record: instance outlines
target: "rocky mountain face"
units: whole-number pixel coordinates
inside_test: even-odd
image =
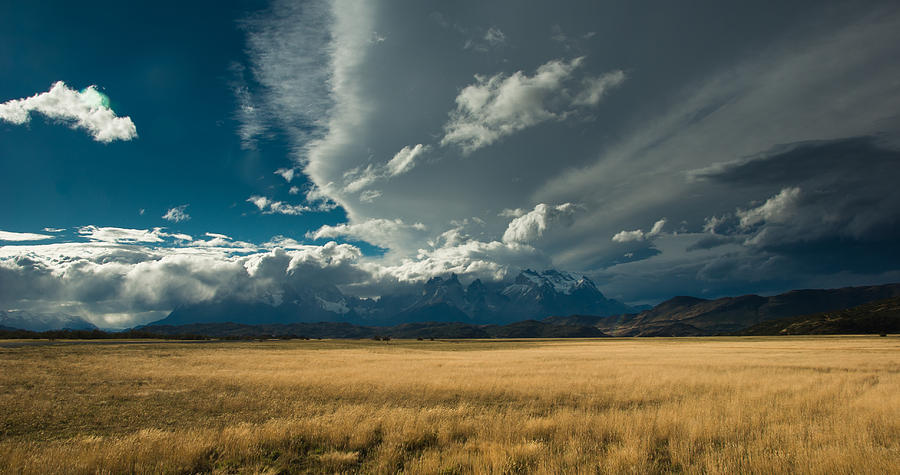
[[[434,277],[425,284],[420,296],[398,316],[401,321],[462,321],[483,323],[498,322],[508,322],[545,317],[552,314],[587,312],[599,315],[608,315],[629,310],[627,306],[613,300],[606,299],[591,281],[583,276],[551,270],[540,272],[526,270],[519,274],[512,283],[501,285],[487,285],[477,279],[464,288],[455,274],[448,278]]]
[[[434,277],[422,285],[418,292],[413,294],[384,296],[379,299],[361,299],[344,295],[335,287],[319,289],[291,289],[279,298],[266,302],[223,301],[186,306],[176,309],[165,319],[152,323],[158,325],[181,325],[193,323],[232,322],[242,324],[284,324],[306,322],[348,322],[363,325],[383,326],[414,322],[462,322],[472,324],[505,323],[531,319],[540,319],[551,315],[581,313],[596,315],[612,315],[632,311],[628,306],[604,296],[590,279],[581,275],[553,270],[541,272],[527,270],[522,272],[510,283],[487,283],[476,280],[464,286],[455,274],[445,277]]]
[[[52,313],[46,314],[23,311],[0,311],[0,327],[38,332],[52,330],[68,329],[73,330],[93,330],[98,328],[96,326],[80,317],[61,313]]]
[[[598,290],[593,282],[585,276],[553,270],[549,270],[539,273],[529,269],[519,274],[512,285],[505,287],[500,294],[508,300],[507,310],[511,316],[517,316],[516,320],[554,315],[586,314],[599,315],[615,315],[631,311],[630,307],[614,300],[608,299]]]

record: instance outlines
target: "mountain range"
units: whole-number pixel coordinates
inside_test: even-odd
[[[832,289],[797,290],[773,296],[748,295],[715,299],[678,296],[643,311],[636,311],[621,303],[603,296],[590,279],[580,275],[552,270],[540,272],[525,270],[507,284],[484,284],[479,279],[464,287],[456,275],[431,278],[416,294],[388,296],[377,300],[349,298],[332,289],[327,299],[319,296],[284,301],[279,304],[227,302],[198,305],[176,309],[168,317],[144,328],[169,334],[180,332],[228,336],[244,334],[299,335],[328,338],[341,337],[354,338],[375,336],[461,338],[600,336],[699,336],[733,334],[762,323],[790,317],[843,310],[874,301],[900,296],[900,284]],[[238,325],[227,329],[214,326],[225,322]]]
[[[334,286],[320,288],[286,289],[284,295],[274,301],[266,302],[219,301],[202,303],[176,308],[165,318],[150,325],[180,325],[196,323],[281,324],[325,322],[344,322],[367,326],[387,326],[418,322],[459,322],[469,324],[502,324],[525,320],[544,318],[551,315],[588,314],[600,316],[616,315],[633,311],[631,307],[604,296],[590,279],[582,275],[552,270],[540,272],[525,269],[511,282],[486,284],[477,279],[464,287],[456,275],[430,278],[416,293],[384,296],[378,299],[363,299],[344,295]]]
[[[638,336],[695,336],[737,334],[779,334],[865,332],[892,322],[900,300],[900,284],[817,290],[797,290],[773,296],[748,295],[715,299],[678,296],[647,309],[636,309],[604,296],[590,279],[582,275],[550,269],[542,272],[525,270],[506,283],[485,283],[477,279],[464,286],[455,274],[430,279],[413,292],[368,299],[346,296],[335,286],[284,289],[284,293],[259,301],[220,300],[179,307],[161,320],[136,328],[166,335],[191,334],[224,337],[263,335],[281,336],[294,335],[315,338],[365,338],[382,335],[397,338],[491,338]],[[19,311],[0,311],[0,329],[52,330],[66,328],[76,330],[97,328],[83,318],[62,314],[35,314]],[[882,300],[877,306],[868,305]]]
[[[770,297],[751,295],[708,300],[690,297],[676,297],[643,312],[610,316],[583,315],[553,316],[539,320],[526,320],[504,325],[438,321],[407,323],[389,326],[365,326],[341,322],[298,323],[253,325],[233,323],[198,323],[183,325],[153,325],[142,328],[148,332],[167,335],[196,334],[222,338],[249,337],[369,338],[376,337],[407,338],[545,338],[629,336],[702,336],[732,334],[745,335],[773,335],[879,333],[900,331],[900,284],[878,286],[794,291]],[[822,308],[829,308],[826,312],[810,313]]]

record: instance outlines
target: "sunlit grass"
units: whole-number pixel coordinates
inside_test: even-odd
[[[900,339],[871,337],[780,338],[622,339],[522,342],[379,342],[313,341],[242,343],[53,346],[0,349],[0,473],[236,472],[499,473],[739,472],[900,473]]]

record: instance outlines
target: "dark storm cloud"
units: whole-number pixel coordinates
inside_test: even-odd
[[[900,221],[900,189],[896,185],[900,170],[900,150],[891,147],[889,140],[866,136],[826,141],[805,142],[781,146],[759,156],[733,163],[715,166],[695,174],[699,179],[726,186],[734,190],[778,191],[764,201],[726,216],[711,219],[707,223],[711,231],[720,234],[748,234],[747,244],[768,248],[783,247],[791,244],[831,239],[867,242],[889,241],[897,238]]]
[[[861,136],[840,139],[807,141],[777,146],[759,155],[734,162],[719,164],[692,174],[698,179],[740,186],[772,186],[796,184],[802,182],[836,183],[841,182],[851,185],[878,182],[897,173],[897,166],[900,161],[900,151],[893,147],[889,137]]]
[[[812,277],[847,274],[860,275],[880,275],[900,268],[900,255],[895,244],[900,238],[900,193],[896,186],[900,153],[889,136],[863,136],[830,140],[808,141],[777,146],[766,152],[742,160],[712,166],[691,174],[698,182],[746,196],[764,196],[722,215],[707,217],[704,228],[706,235],[686,248],[687,252],[730,246],[731,251],[709,261],[697,274],[705,280],[739,281],[753,274],[777,276],[777,280],[796,283]]]

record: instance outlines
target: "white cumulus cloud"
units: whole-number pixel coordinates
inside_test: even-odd
[[[190,215],[185,212],[186,208],[190,205],[187,204],[175,207],[168,210],[161,218],[174,222],[180,222],[190,220]]]
[[[782,223],[790,219],[801,195],[801,191],[799,187],[789,187],[783,189],[776,195],[766,200],[766,202],[755,208],[744,210],[738,210],[737,214],[740,219],[740,226],[744,228],[748,228],[761,223]]]
[[[612,237],[612,241],[621,243],[632,242],[638,242],[651,239],[661,234],[662,230],[666,223],[666,219],[662,218],[654,223],[650,231],[646,232],[639,229],[630,231],[624,230],[617,233]]]
[[[20,126],[30,121],[31,112],[35,112],[52,119],[70,123],[72,128],[85,129],[96,141],[107,143],[117,140],[130,140],[137,137],[136,126],[129,117],[118,117],[110,107],[108,98],[97,90],[96,86],[90,86],[80,92],[70,88],[62,81],[55,82],[49,91],[26,98],[11,100],[0,104],[0,119]]]
[[[598,78],[585,79],[581,90],[571,98],[570,83],[575,71],[582,65],[584,58],[580,57],[568,61],[552,60],[538,67],[533,76],[528,76],[522,71],[518,71],[509,76],[500,73],[489,77],[475,75],[476,82],[462,89],[456,99],[456,106],[444,128],[445,133],[440,145],[459,145],[465,153],[469,153],[489,145],[508,135],[550,120],[564,120],[577,106],[596,106],[607,90],[622,83],[626,77],[622,71],[614,71]]]
[[[507,243],[530,243],[542,237],[545,231],[555,222],[571,219],[572,215],[580,208],[576,205],[571,203],[564,203],[556,206],[540,203],[531,211],[513,219],[509,224],[501,239]]]
[[[274,301],[289,288],[298,288],[315,283],[340,283],[365,278],[355,266],[362,253],[353,246],[331,242],[320,246],[297,246],[291,249],[276,248],[243,255],[247,250],[225,246],[173,247],[129,243],[90,242],[42,245],[0,245],[0,308],[26,308],[36,311],[57,311],[84,316],[101,327],[125,327],[162,318],[175,307],[220,298],[231,298],[252,301]],[[212,240],[230,241],[227,236],[210,233]]]
[[[263,196],[253,195],[246,200],[247,201],[253,204],[264,214],[300,215],[307,212],[314,211],[315,209],[309,206],[301,204],[295,205],[288,204],[281,201],[275,201]]]
[[[283,177],[287,182],[291,182],[295,175],[296,169],[292,168],[280,168],[274,172],[274,173]]]
[[[515,218],[519,217],[523,215],[528,211],[522,208],[505,208],[498,213],[498,216],[502,217]]]

